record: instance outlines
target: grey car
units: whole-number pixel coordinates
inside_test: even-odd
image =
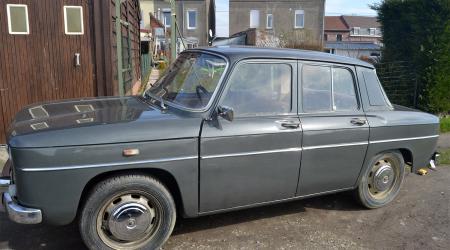
[[[238,47],[195,48],[181,53],[162,78],[142,96],[93,98],[44,103],[26,107],[17,114],[8,136],[10,167],[1,181],[2,201],[11,220],[25,224],[47,223],[55,225],[66,225],[77,219],[84,242],[91,249],[155,249],[163,245],[173,230],[177,216],[195,217],[344,191],[353,191],[362,205],[368,208],[379,208],[391,202],[398,194],[408,164],[412,172],[434,160],[438,134],[438,118],[433,115],[391,104],[380,85],[373,66],[359,60],[311,51]]]

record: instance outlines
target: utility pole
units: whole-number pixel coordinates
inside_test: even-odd
[[[174,0],[170,0],[171,6],[171,30],[170,28],[171,36],[170,46],[171,52],[171,62],[175,61],[175,60],[177,56],[177,47],[176,29],[177,25],[176,24],[176,1]]]

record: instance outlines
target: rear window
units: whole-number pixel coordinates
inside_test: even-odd
[[[367,69],[362,69],[364,79],[366,84],[366,88],[369,100],[369,104],[372,106],[386,106],[387,103],[390,104],[385,96],[385,94],[378,80],[375,70]]]

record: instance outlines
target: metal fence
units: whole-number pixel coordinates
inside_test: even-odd
[[[387,62],[379,63],[376,65],[378,77],[386,92],[389,98],[392,103],[414,108],[417,108],[418,90],[417,77],[414,71],[409,62],[403,61],[396,61],[394,62]]]

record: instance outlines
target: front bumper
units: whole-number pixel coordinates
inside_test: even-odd
[[[15,186],[10,184],[10,180],[3,177],[0,180],[0,188],[1,200],[6,212],[8,215],[9,219],[17,223],[24,224],[37,224],[42,222],[42,213],[40,209],[30,208],[19,205],[13,198],[10,193],[14,191],[11,187]]]

